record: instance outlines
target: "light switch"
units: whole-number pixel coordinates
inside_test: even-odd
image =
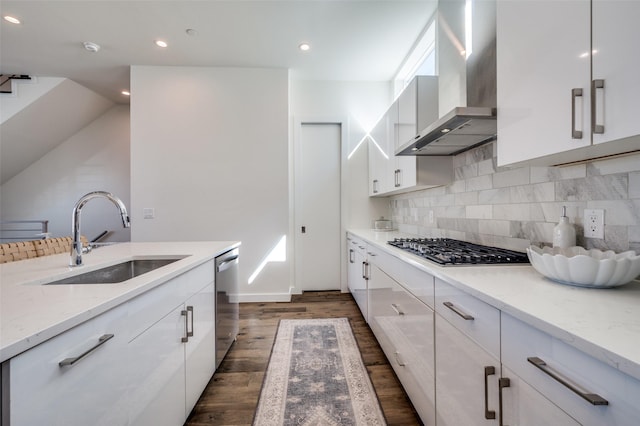
[[[146,219],[153,219],[155,216],[154,208],[143,208],[143,218]]]

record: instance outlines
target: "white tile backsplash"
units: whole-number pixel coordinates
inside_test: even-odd
[[[577,243],[588,248],[594,247],[619,251],[634,249],[640,253],[640,154],[631,155],[558,167],[523,167],[496,171],[495,141],[454,157],[455,181],[449,185],[390,197],[393,220],[402,231],[430,237],[448,237],[514,249],[523,250],[530,244],[551,244],[553,228],[557,223],[563,205],[567,206],[567,215],[576,227]],[[584,239],[582,214],[585,208],[605,209],[605,239]],[[435,222],[429,222],[429,212],[433,212]]]

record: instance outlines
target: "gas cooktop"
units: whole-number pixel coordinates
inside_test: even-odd
[[[407,251],[413,254],[445,266],[454,265],[478,265],[501,264],[520,264],[529,263],[526,253],[476,244],[448,238],[396,238],[392,241],[388,241],[388,244]]]

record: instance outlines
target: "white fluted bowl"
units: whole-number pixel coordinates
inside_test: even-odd
[[[623,285],[632,281],[640,275],[640,256],[633,251],[618,253],[611,251],[603,251],[596,249],[587,250],[578,246],[566,248],[559,248],[530,246],[527,250],[527,254],[532,266],[544,276],[560,283],[591,288],[609,288]]]

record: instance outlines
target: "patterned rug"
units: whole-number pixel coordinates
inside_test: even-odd
[[[323,319],[281,320],[277,332],[253,424],[257,426],[281,425],[312,426],[355,425],[369,426],[376,425],[386,425],[378,400],[369,378],[347,318]]]

